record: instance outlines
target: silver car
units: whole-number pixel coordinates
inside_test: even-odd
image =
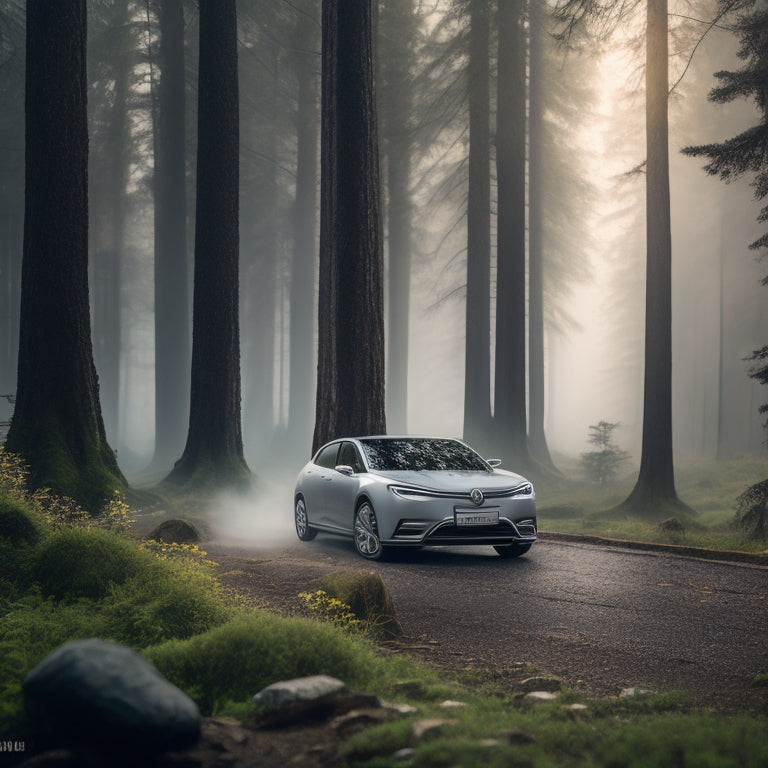
[[[351,537],[359,554],[370,560],[380,559],[389,546],[462,545],[492,545],[501,557],[514,558],[528,552],[537,535],[535,496],[532,484],[520,475],[497,468],[500,462],[492,459],[487,461],[461,441],[447,438],[370,436],[335,440],[322,447],[299,473],[294,494],[295,524],[299,539],[310,542],[320,531]]]

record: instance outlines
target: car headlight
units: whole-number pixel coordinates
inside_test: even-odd
[[[420,489],[403,486],[390,485],[389,488],[395,495],[401,498],[409,500],[426,500],[430,498],[441,497],[443,494]]]
[[[531,483],[527,482],[515,488],[510,492],[509,496],[529,496],[533,494],[533,487]]]

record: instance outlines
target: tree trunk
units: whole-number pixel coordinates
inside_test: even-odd
[[[290,288],[289,413],[288,434],[292,448],[305,452],[311,440],[312,404],[315,391],[314,372],[314,296],[316,264],[318,149],[318,105],[319,83],[315,58],[310,52],[316,49],[319,37],[315,21],[304,14],[298,14],[296,31],[297,42],[300,49],[297,53],[298,105],[297,118],[297,167],[296,190],[293,213],[294,237]]]
[[[528,350],[529,370],[528,378],[529,400],[529,450],[533,458],[547,467],[554,469],[548,446],[544,428],[545,419],[544,282],[544,245],[543,241],[544,215],[543,189],[544,185],[544,124],[544,108],[543,89],[544,81],[543,58],[543,44],[547,33],[543,11],[537,3],[529,2],[530,15],[529,114],[529,296],[528,304],[529,312]]]
[[[21,261],[20,256],[23,246],[22,224],[23,220],[23,209],[19,202],[23,200],[23,174],[19,186],[14,189],[12,182],[3,197],[0,229],[3,237],[0,247],[0,395],[13,393],[16,379],[16,365],[18,357],[18,327]]]
[[[511,0],[499,4],[498,15],[499,50],[496,148],[498,188],[498,220],[495,387],[494,429],[496,445],[506,463],[526,463],[528,456],[527,442],[526,389],[526,50],[523,0]]]
[[[481,447],[488,442],[491,425],[490,394],[490,140],[489,49],[490,25],[488,0],[470,0],[470,53],[468,79],[469,101],[469,167],[467,229],[467,266],[465,354],[464,439]]]
[[[154,182],[155,224],[155,423],[156,427],[154,465],[168,466],[182,450],[189,403],[189,383],[190,351],[187,242],[186,231],[185,98],[184,21],[182,0],[158,0],[158,11],[160,34],[159,58],[160,76],[158,87]]]
[[[318,374],[313,449],[340,435],[385,434],[383,279],[383,259],[379,202],[378,148],[372,48],[372,0],[346,5],[341,13],[338,0],[323,1],[320,273]]]
[[[103,223],[103,240],[93,256],[93,323],[94,357],[99,377],[100,396],[106,431],[114,444],[120,443],[119,422],[120,379],[122,333],[121,324],[121,272],[123,264],[126,212],[126,185],[128,173],[130,131],[128,119],[128,101],[130,62],[130,45],[128,7],[127,0],[121,0],[115,7],[115,16],[112,21],[115,31],[112,70],[113,93],[103,154],[105,199],[93,201],[99,207]]]
[[[247,390],[245,419],[248,450],[254,461],[260,463],[273,453],[273,442],[276,436],[275,425],[276,323],[280,286],[280,244],[277,220],[279,191],[276,162],[267,162],[253,183],[254,194],[248,197],[260,199],[262,209],[252,211],[247,220],[248,237],[246,287],[243,305],[247,314],[248,342],[246,350]],[[275,48],[271,57],[270,80],[263,87],[274,102],[278,95],[279,49]],[[271,158],[278,158],[277,138],[272,130],[265,141],[265,154]],[[255,185],[261,186],[261,194],[255,192]]]
[[[5,448],[21,455],[30,465],[34,484],[71,497],[93,511],[125,484],[105,435],[92,350],[88,288],[88,201],[87,178],[88,144],[86,58],[86,3],[82,0],[54,3],[43,0],[28,0],[27,9],[25,168],[25,213],[19,355],[15,411]]]
[[[3,164],[0,170],[0,395],[13,393],[16,382],[16,367],[18,356],[20,281],[23,241],[24,199],[24,156],[22,151],[5,151],[2,156]],[[3,73],[4,86],[0,95],[0,109],[3,115],[1,145],[10,150],[20,150],[24,141],[24,26],[22,22],[24,8],[20,6],[13,9],[19,17],[16,23],[7,22]],[[4,419],[8,405],[3,402],[0,412]]]
[[[237,52],[237,25],[235,0],[200,0],[200,54],[199,59],[197,184],[191,380],[189,432],[183,455],[168,477],[169,481],[193,487],[245,487],[251,475],[244,460],[242,445],[239,330],[239,240],[238,217],[239,195],[239,118]]]
[[[407,431],[410,279],[411,265],[411,235],[412,223],[411,174],[413,91],[411,72],[414,66],[414,6],[412,0],[391,0],[381,5],[380,25],[381,53],[379,58],[382,75],[382,144],[386,159],[388,260],[387,411],[387,421],[391,432],[403,434]]]
[[[647,0],[646,138],[647,142],[646,211],[647,251],[644,400],[642,448],[640,472],[635,487],[622,506],[649,516],[664,516],[666,508],[688,509],[677,497],[674,479],[672,440],[671,380],[672,372],[671,327],[671,231],[668,142],[668,55],[667,0]]]

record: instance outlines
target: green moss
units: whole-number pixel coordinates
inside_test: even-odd
[[[222,626],[184,641],[172,641],[146,650],[146,656],[169,680],[189,693],[206,713],[217,711],[225,702],[246,701],[268,684],[281,680],[316,674],[327,674],[342,680],[351,688],[367,689],[377,681],[383,685],[387,665],[397,674],[408,664],[402,659],[393,659],[391,665],[376,655],[373,644],[330,625],[300,618],[287,618],[265,613],[247,613],[239,616]]]
[[[42,516],[24,502],[0,493],[0,599],[14,600],[31,585],[30,573],[34,555],[34,547],[39,541],[47,529]]]
[[[114,585],[101,607],[108,636],[135,647],[145,647],[172,639],[185,639],[207,631],[222,624],[233,615],[223,595],[221,588],[214,575],[185,559],[163,560],[155,559],[153,563],[120,585]]]
[[[34,487],[51,489],[54,493],[72,498],[93,514],[103,507],[105,501],[113,497],[115,491],[125,491],[126,481],[118,467],[114,453],[106,443],[101,443],[96,436],[91,436],[82,431],[78,435],[80,443],[76,446],[59,420],[52,416],[40,420],[33,430],[25,430],[14,421],[6,442],[7,450],[18,453],[29,465],[31,472],[31,481]]]
[[[380,575],[372,571],[348,571],[329,574],[319,581],[319,586],[330,595],[348,606],[367,633],[380,638],[396,637],[402,635],[402,629],[395,615],[394,606],[386,586]]]
[[[99,599],[107,595],[112,585],[121,584],[152,564],[152,555],[124,537],[100,529],[66,528],[51,535],[37,550],[32,575],[44,595],[50,595],[58,599],[74,599],[78,598]]]
[[[40,525],[34,520],[32,514],[18,503],[5,499],[0,498],[0,539],[4,539],[15,545],[33,545],[40,539]]]

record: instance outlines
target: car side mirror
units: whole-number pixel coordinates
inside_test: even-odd
[[[351,476],[354,474],[354,470],[352,466],[342,464],[335,466],[335,470],[341,474],[347,476]]]
[[[493,468],[495,468],[501,465],[501,459],[496,458],[492,458],[486,460],[489,465]]]

